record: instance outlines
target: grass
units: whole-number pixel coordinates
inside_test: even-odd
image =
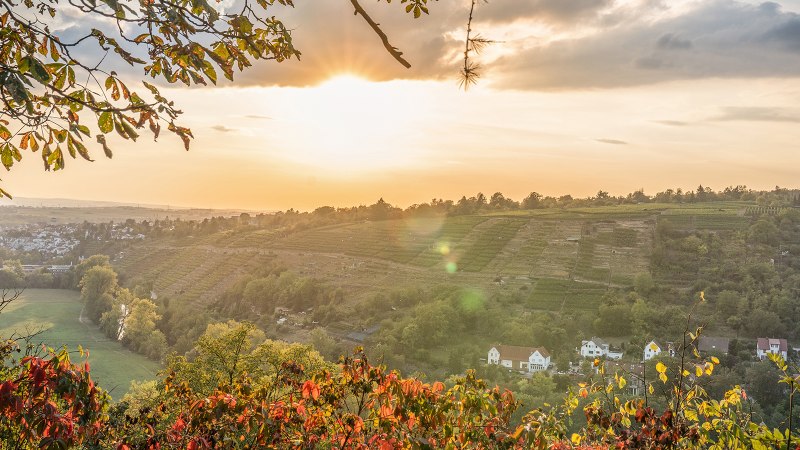
[[[461,253],[458,264],[460,269],[471,272],[478,272],[484,269],[488,265],[527,222],[527,220],[513,219],[507,219],[505,220],[498,220],[482,230],[482,232],[470,246]]]
[[[442,259],[438,251],[438,244],[444,242],[455,243],[461,240],[479,223],[486,218],[472,217],[437,218],[420,218],[404,220],[389,220],[330,226],[299,232],[276,242],[275,246],[281,248],[329,253],[337,253],[355,256],[369,257],[422,266],[431,266]]]
[[[566,310],[575,310],[596,311],[604,294],[607,290],[606,286],[594,283],[584,283],[570,280],[542,278],[537,280],[528,299],[528,306],[535,309],[554,311],[560,311],[562,307]]]
[[[750,223],[750,217],[744,216],[719,214],[721,215],[709,214],[675,214],[661,216],[659,220],[665,220],[677,228],[705,230],[735,230],[739,231],[747,229]]]
[[[25,334],[35,331],[43,330],[34,340],[55,348],[66,346],[72,353],[80,345],[90,353],[89,359],[93,379],[102,387],[110,392],[112,398],[118,400],[128,391],[131,381],[153,379],[160,368],[159,364],[126,349],[118,342],[110,340],[92,323],[80,323],[79,318],[82,307],[79,295],[76,291],[41,289],[28,289],[23,295],[0,314],[0,336],[8,337],[14,333]],[[73,353],[73,362],[78,362],[80,358],[79,354]]]

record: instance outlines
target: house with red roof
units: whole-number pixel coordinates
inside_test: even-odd
[[[766,359],[768,354],[780,354],[785,360],[788,359],[788,344],[786,339],[764,338],[758,338],[756,350],[757,350],[757,355],[760,360]]]
[[[489,350],[487,360],[488,364],[496,364],[514,370],[531,373],[547,370],[550,364],[551,357],[548,351],[542,347],[529,347],[502,345],[495,345]]]

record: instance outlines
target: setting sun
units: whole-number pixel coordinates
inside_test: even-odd
[[[315,87],[298,91],[293,104],[280,119],[293,131],[283,145],[304,150],[288,152],[287,158],[295,162],[337,172],[362,172],[382,168],[403,166],[413,162],[415,155],[412,151],[398,152],[397,144],[413,138],[414,124],[424,112],[424,103],[411,91],[404,91],[396,87],[403,82],[372,82],[354,75],[335,76]]]

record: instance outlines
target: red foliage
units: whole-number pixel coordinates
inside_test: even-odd
[[[21,449],[31,445],[41,448],[65,448],[93,440],[100,432],[103,426],[104,410],[107,400],[107,395],[97,388],[90,377],[88,364],[78,365],[71,363],[68,354],[63,350],[57,353],[51,351],[46,357],[28,356],[5,370],[5,379],[0,386],[0,436],[7,443],[16,443]],[[3,349],[4,361],[16,345],[9,343]]]

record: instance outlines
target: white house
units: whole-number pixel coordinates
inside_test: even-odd
[[[489,350],[487,360],[488,364],[495,364],[522,372],[535,372],[547,370],[550,364],[551,357],[548,351],[541,347],[527,347],[500,345],[496,345]]]
[[[757,343],[757,355],[760,360],[764,360],[769,353],[775,354],[779,354],[786,360],[788,357],[788,344],[786,339],[762,338],[758,338]]]
[[[609,344],[597,337],[593,337],[589,340],[584,340],[581,345],[580,354],[582,357],[591,358],[607,356],[609,352]]]
[[[673,347],[672,343],[666,343],[666,345],[662,345],[655,341],[656,340],[652,340],[644,347],[643,357],[643,361],[647,361],[660,354],[663,352],[668,352],[669,356],[675,356]]]

